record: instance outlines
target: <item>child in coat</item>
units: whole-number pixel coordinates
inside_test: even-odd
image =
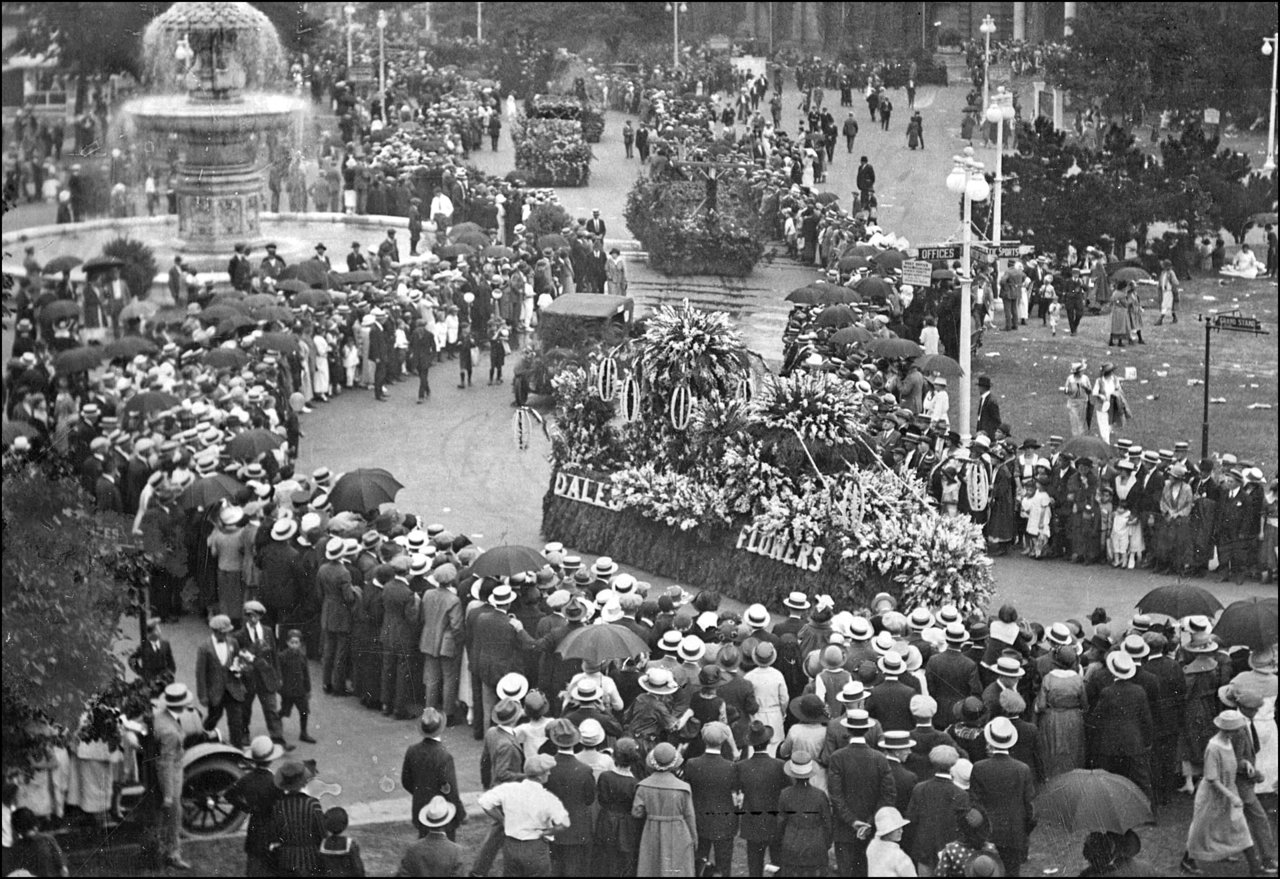
[[[459,388],[465,388],[470,386],[472,381],[472,373],[474,365],[474,359],[473,355],[475,343],[471,333],[469,324],[462,324],[458,333],[459,362],[460,380]]]
[[[346,810],[340,807],[333,807],[324,813],[323,824],[326,835],[319,848],[319,863],[321,875],[328,877],[362,877],[366,876],[358,842],[345,835],[349,820]]]
[[[290,629],[286,637],[286,647],[280,654],[281,687],[280,692],[280,717],[282,721],[290,715],[294,707],[298,707],[300,728],[299,740],[306,743],[315,743],[315,739],[309,735],[308,728],[311,685],[307,656],[302,646],[302,634],[300,630]]]
[[[503,383],[503,377],[502,373],[510,335],[510,331],[506,323],[500,315],[495,314],[490,319],[488,324],[489,350],[490,359],[489,380],[490,385]]]

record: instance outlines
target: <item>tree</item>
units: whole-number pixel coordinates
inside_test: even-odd
[[[1230,16],[1210,14],[1205,4],[1124,4],[1094,3],[1081,5],[1072,36],[1066,40],[1071,51],[1048,56],[1050,80],[1081,97],[1098,102],[1107,117],[1136,122],[1145,114],[1169,110],[1182,119],[1198,118],[1205,108],[1217,108],[1238,116],[1244,125],[1266,110],[1268,95],[1265,89],[1270,73],[1266,59],[1253,49],[1254,39],[1275,30],[1274,4],[1218,4],[1232,7]],[[1250,43],[1249,51],[1241,51],[1242,38]]]
[[[4,771],[28,769],[52,732],[49,723],[73,729],[94,697],[123,675],[124,665],[114,651],[122,615],[130,608],[129,584],[118,576],[123,531],[117,522],[88,511],[91,502],[74,479],[50,458],[39,466],[21,461],[6,461],[3,486],[2,634]]]
[[[1207,135],[1198,123],[1192,122],[1176,137],[1161,141],[1165,187],[1178,194],[1175,200],[1176,219],[1190,230],[1226,228],[1233,236],[1242,237],[1245,224],[1253,214],[1276,211],[1276,175],[1251,174],[1251,161],[1246,154],[1220,148],[1220,137]]]

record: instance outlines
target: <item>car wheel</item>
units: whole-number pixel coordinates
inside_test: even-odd
[[[199,763],[189,768],[184,779],[182,798],[182,827],[187,836],[204,837],[225,834],[238,829],[247,816],[228,801],[225,793],[241,777],[242,772],[236,764],[228,760],[215,759]]]

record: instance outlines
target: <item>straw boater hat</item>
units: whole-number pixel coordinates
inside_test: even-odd
[[[695,635],[689,635],[681,639],[675,651],[679,659],[684,662],[695,663],[699,661],[706,655],[706,645],[702,638]]]
[[[525,676],[515,672],[511,672],[502,677],[495,688],[497,699],[509,699],[521,702],[529,690],[529,682]]]
[[[997,717],[988,722],[984,728],[984,737],[989,747],[1001,750],[1009,750],[1018,742],[1018,731],[1009,718],[1005,717]]]
[[[441,796],[437,795],[430,800],[418,813],[418,819],[420,823],[429,828],[441,828],[453,822],[457,810],[456,806],[445,799]]]
[[[743,620],[745,623],[753,628],[766,628],[769,624],[771,620],[771,616],[763,605],[759,604],[751,604],[744,613]]]
[[[658,666],[648,668],[638,680],[639,686],[647,692],[657,695],[672,695],[680,688],[668,669]]]
[[[1136,667],[1132,657],[1121,651],[1109,653],[1106,660],[1106,668],[1116,680],[1128,680],[1136,674]]]
[[[794,610],[802,611],[807,609],[812,605],[807,597],[803,592],[793,591],[783,601],[784,606]]]
[[[249,750],[249,759],[256,764],[264,765],[269,764],[284,754],[284,747],[272,741],[270,737],[266,735],[257,736],[251,743]]]
[[[165,688],[162,695],[152,701],[156,706],[178,711],[191,707],[196,701],[194,696],[186,685],[181,683],[172,683]]]

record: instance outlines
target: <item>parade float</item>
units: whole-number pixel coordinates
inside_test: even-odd
[[[559,94],[536,94],[526,102],[525,111],[528,118],[572,120],[579,123],[584,139],[589,143],[597,143],[601,141],[605,125],[603,106],[600,102],[573,95]]]
[[[716,589],[739,600],[775,606],[792,590],[843,596],[859,604],[884,589],[911,605],[952,603],[965,610],[985,606],[994,585],[981,531],[966,517],[944,517],[929,502],[922,481],[885,469],[864,424],[876,404],[850,384],[824,373],[777,378],[763,369],[725,313],[700,311],[686,304],[663,307],[647,318],[643,335],[593,355],[586,365],[564,369],[554,378],[557,406],[551,435],[553,472],[543,506],[543,533],[585,552],[601,554],[688,585]],[[517,443],[528,444],[531,409],[515,414]]]
[[[588,184],[593,153],[583,136],[581,123],[577,120],[533,117],[519,113],[512,125],[512,137],[515,150],[515,168],[521,179],[533,186],[584,186]]]

